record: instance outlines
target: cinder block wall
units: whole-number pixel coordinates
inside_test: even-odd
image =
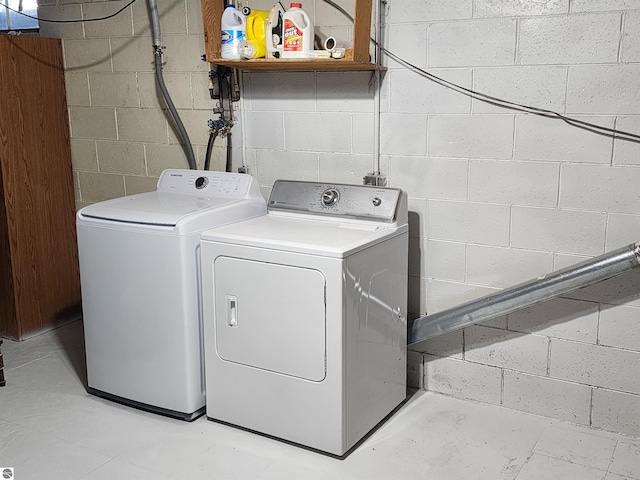
[[[409,309],[413,317],[432,313],[613,249],[640,240],[640,146],[572,127],[560,121],[498,108],[440,86],[388,60],[382,86],[380,164],[373,157],[374,96],[369,73],[246,73],[234,139],[236,162],[244,160],[267,194],[276,178],[360,183],[363,175],[379,167],[391,186],[405,189],[411,199]],[[455,0],[447,1],[391,0],[386,11],[385,47],[413,64],[469,89],[640,134],[640,3],[623,0]],[[411,381],[429,390],[629,434],[640,434],[640,275],[636,272],[508,316],[416,345],[410,355]],[[77,191],[79,204],[150,189],[162,168],[186,166],[175,137],[162,114],[153,83],[148,23],[144,2],[139,0],[124,17],[104,25],[44,26],[43,33],[64,38]],[[202,161],[212,103],[206,95],[206,65],[198,60],[203,48],[198,0],[179,0],[161,5],[164,37],[167,48],[166,78]],[[349,22],[318,0],[303,2],[322,33],[349,38]],[[125,2],[70,3],[41,8],[41,16],[100,15]],[[252,8],[269,8],[272,2],[251,0]],[[353,1],[339,2],[350,8]]]

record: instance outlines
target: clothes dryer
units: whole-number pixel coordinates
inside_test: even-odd
[[[265,214],[266,205],[256,182],[249,175],[218,172],[170,169],[164,171],[158,181],[156,191],[110,200],[85,207],[77,213],[77,226],[88,381],[88,392],[140,408],[192,421],[204,413],[205,397],[200,286],[200,233],[206,229]]]
[[[336,455],[343,455],[406,398],[406,324],[408,241],[407,198],[399,189],[308,182],[278,181],[274,184],[265,216],[211,229],[202,234],[203,303],[205,323],[205,353],[208,419],[225,422]]]

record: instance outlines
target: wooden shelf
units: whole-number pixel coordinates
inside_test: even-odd
[[[240,60],[227,60],[221,58],[221,18],[224,8],[224,0],[201,0],[206,52],[206,60],[210,63],[227,66],[249,72],[290,71],[294,72],[307,71],[361,71],[386,70],[386,68],[369,61],[370,30],[371,24],[372,0],[355,0],[355,10],[353,32],[353,49],[348,49],[346,57],[342,59],[266,59]]]

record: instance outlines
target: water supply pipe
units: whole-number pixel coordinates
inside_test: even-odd
[[[408,344],[410,345],[484,321],[511,313],[538,303],[614,277],[640,266],[640,243],[635,243],[594,258],[498,292],[444,311],[421,317],[414,321],[409,337]]]
[[[156,0],[148,0],[148,4],[151,16],[151,21],[153,41],[155,70],[157,83],[163,97],[170,113],[172,119],[176,127],[186,154],[189,168],[195,170],[197,166],[193,149],[189,136],[173,103],[165,84],[162,72],[163,68],[162,63],[162,55],[161,32]]]

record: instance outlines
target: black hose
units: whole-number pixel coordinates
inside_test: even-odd
[[[210,168],[210,163],[213,145],[216,138],[218,134],[218,132],[216,129],[212,129],[209,138],[207,145],[206,153],[205,157],[204,170],[209,170]]]
[[[231,132],[230,129],[226,136],[227,145],[226,156],[226,166],[225,171],[228,172],[232,172],[232,149]]]

